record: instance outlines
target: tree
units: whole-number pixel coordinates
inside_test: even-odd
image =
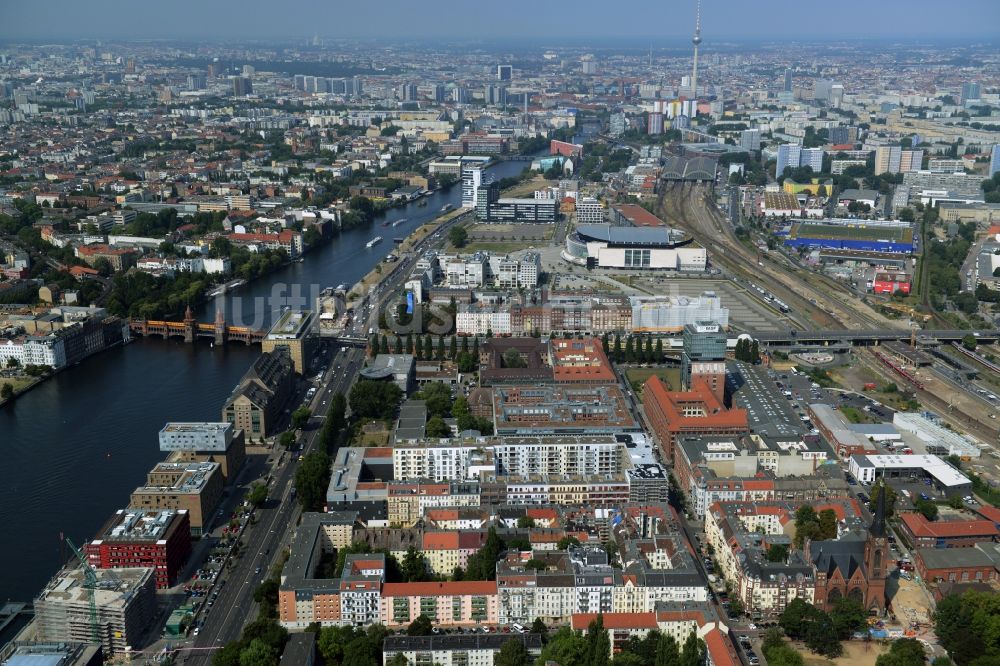
[[[258,507],[264,504],[268,496],[268,490],[266,485],[262,483],[254,483],[247,494],[247,500],[254,506]]]
[[[377,334],[373,334],[369,342],[369,353],[371,358],[376,358],[379,352],[379,342]]]
[[[680,662],[680,650],[677,642],[672,635],[666,634],[661,634],[657,643],[654,666],[678,666]]]
[[[452,335],[450,339],[449,349],[448,354],[448,359],[455,360],[457,356],[457,343],[456,336]]]
[[[387,337],[383,334],[380,339],[379,350],[379,354],[389,354],[389,347]]]
[[[745,612],[745,608],[743,603],[740,599],[736,597],[731,597],[729,607],[729,614],[733,616],[740,616]],[[787,545],[786,547],[786,553],[787,551]]]
[[[475,358],[471,353],[463,351],[459,353],[457,360],[457,367],[460,372],[466,373],[474,371],[477,365]]]
[[[966,349],[970,351],[974,351],[976,349],[978,341],[975,336],[969,334],[962,337],[962,346]]]
[[[295,435],[293,431],[285,431],[280,435],[279,440],[279,445],[285,448],[291,448],[295,445],[296,441]]]
[[[414,345],[412,333],[407,333],[406,339],[405,346],[406,353],[410,354],[414,354]]]
[[[494,666],[530,666],[532,661],[522,640],[511,638],[502,644],[500,651],[494,657]]]
[[[517,527],[521,529],[529,529],[535,527],[535,520],[531,517],[526,515],[518,518],[517,523]]]
[[[819,513],[818,518],[819,531],[816,538],[820,540],[831,540],[836,538],[838,534],[837,519],[836,513],[831,509],[824,509]]]
[[[576,537],[568,536],[563,536],[557,544],[557,550],[565,550],[572,546],[576,546],[580,545],[580,541]]]
[[[327,486],[330,474],[330,459],[325,451],[319,450],[308,453],[296,469],[294,482],[298,500],[303,509],[307,511],[316,511],[321,509],[325,503]]]
[[[928,520],[931,521],[937,520],[939,512],[938,506],[933,502],[919,497],[914,504],[915,508]]]
[[[541,654],[536,663],[543,664],[549,662],[574,666],[588,666],[588,644],[585,638],[578,632],[574,631],[568,627],[563,627],[550,637],[542,650]]]
[[[533,634],[539,634],[543,636],[548,635],[548,628],[544,621],[541,620],[541,618],[535,618],[531,626],[529,631]]]
[[[654,355],[654,362],[657,364],[662,364],[664,361],[664,355],[663,342],[661,338],[657,338]]]
[[[395,339],[394,350],[396,354],[404,354],[403,341],[402,337],[397,335]]]
[[[14,395],[14,391],[13,386],[9,383],[4,383],[0,389],[0,399],[7,400],[11,399]]]
[[[10,357],[6,364],[8,368],[16,368],[20,366],[20,361],[14,357]]]
[[[915,639],[909,638],[902,638],[893,642],[888,653],[883,654],[878,657],[876,661],[876,666],[923,666],[926,662],[926,653],[922,644]]]
[[[407,635],[412,636],[430,636],[433,632],[433,628],[432,623],[429,617],[421,613],[413,622],[411,622],[407,629]]]
[[[431,360],[433,357],[433,345],[432,336],[428,334],[424,339],[423,359],[427,360]]]
[[[349,403],[352,411],[360,417],[388,419],[395,415],[396,408],[402,396],[402,391],[394,382],[384,382],[369,380],[360,380],[352,386],[349,398]]]
[[[404,653],[396,653],[391,660],[386,661],[386,666],[409,666],[409,663]]]
[[[854,632],[865,629],[868,615],[862,603],[853,598],[847,597],[841,597],[833,603],[829,614],[834,630],[838,638],[842,640],[850,638]]]
[[[766,554],[766,557],[769,562],[785,562],[788,554],[788,544],[775,544],[768,547]]]
[[[419,395],[424,401],[429,415],[435,415],[443,417],[448,415],[452,408],[452,402],[451,389],[442,382],[434,382],[429,384],[421,391]]]
[[[449,230],[448,235],[450,243],[457,248],[462,248],[467,244],[468,238],[468,232],[463,226],[454,226]]]
[[[239,666],[276,666],[279,662],[279,653],[271,646],[260,639],[253,639],[247,646],[240,651],[239,656]]]
[[[426,421],[425,429],[425,433],[428,438],[444,438],[449,436],[451,432],[450,429],[440,415],[435,415]]]
[[[587,631],[587,662],[588,666],[607,666],[611,658],[611,647],[609,635],[603,624],[603,615],[599,613],[595,619],[589,625]]]
[[[439,336],[438,339],[437,351],[436,360],[443,361],[445,357],[445,345],[443,336]]]
[[[511,348],[504,352],[502,359],[503,367],[510,368],[524,368],[528,366],[519,352],[515,349]]]
[[[405,553],[401,565],[401,572],[406,582],[421,582],[428,580],[428,572],[429,568],[427,560],[424,554],[411,545]]]
[[[681,653],[680,662],[680,666],[699,666],[704,663],[706,650],[704,642],[700,639],[694,631],[690,631],[686,639]]]
[[[294,411],[291,416],[291,420],[293,429],[301,429],[307,424],[311,416],[311,411],[308,407],[302,406]]]

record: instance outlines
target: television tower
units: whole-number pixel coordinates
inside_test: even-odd
[[[696,25],[694,34],[692,38],[692,43],[694,47],[692,78],[692,97],[697,100],[698,74],[698,48],[702,40],[700,30],[700,0],[698,0],[696,12]]]

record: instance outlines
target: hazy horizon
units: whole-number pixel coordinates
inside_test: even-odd
[[[365,6],[345,6],[314,0],[288,0],[278,3],[255,0],[215,0],[209,3],[178,0],[167,5],[122,2],[118,0],[52,0],[41,3],[5,3],[0,10],[0,40],[15,41],[108,39],[121,41],[155,39],[215,39],[221,41],[302,39],[316,35],[324,39],[463,40],[498,39],[570,41],[588,39],[607,41],[660,39],[671,44],[689,38],[694,28],[695,0],[628,5],[628,11],[612,11],[616,6],[593,0],[535,2],[512,0],[490,6],[427,0],[419,5],[393,0]],[[937,0],[896,0],[874,3],[869,0],[845,0],[835,5],[812,7],[785,0],[760,0],[752,5],[740,0],[704,0],[702,4],[702,31],[707,49],[712,41],[822,40],[845,41],[879,39],[905,41],[933,37],[948,41],[993,39],[1000,36],[1000,3],[995,0],[965,0],[944,6]],[[943,7],[948,20],[928,21],[927,17],[940,15]]]

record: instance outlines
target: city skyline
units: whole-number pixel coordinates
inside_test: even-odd
[[[480,14],[456,14],[438,0],[427,3],[419,10],[395,0],[374,6],[334,7],[311,0],[299,0],[282,5],[287,11],[272,13],[270,4],[257,0],[238,3],[226,0],[206,6],[186,0],[176,3],[170,13],[133,8],[124,13],[114,0],[99,0],[85,4],[56,0],[42,6],[24,3],[6,6],[0,36],[4,40],[60,38],[93,39],[173,39],[214,37],[220,39],[304,38],[316,35],[328,39],[361,38],[415,39],[440,37],[465,38],[497,37],[497,23],[480,21]],[[591,0],[575,3],[553,2],[541,4],[512,0],[503,7],[508,16],[529,15],[532,20],[513,22],[502,31],[506,38],[646,39],[652,36],[668,40],[689,39],[695,19],[695,2],[676,3],[671,7],[649,5],[638,28],[633,15],[608,14],[605,7]],[[949,6],[950,21],[927,23],[923,17],[939,9],[939,3],[921,0],[904,4],[895,2],[875,4],[849,0],[838,5],[839,12],[855,21],[839,29],[836,38],[851,39],[936,37],[941,38],[990,38],[998,36],[1000,5],[986,0],[974,0]],[[775,17],[784,15],[787,2],[768,0],[751,5],[730,0],[710,0],[701,8],[706,41],[729,39],[806,39],[832,36],[828,22],[775,21]]]

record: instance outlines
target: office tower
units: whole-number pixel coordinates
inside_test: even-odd
[[[830,143],[836,145],[848,144],[853,142],[851,130],[852,128],[842,126],[840,127],[833,127],[828,130],[829,134],[828,135]]]
[[[468,90],[462,87],[455,87],[452,91],[452,101],[459,104],[467,104],[469,99]]]
[[[814,148],[810,149],[802,149],[800,152],[799,167],[810,166],[815,173],[821,173],[823,169],[823,164],[824,150],[820,148]]]
[[[305,90],[305,76],[300,74],[293,77],[293,86],[296,90],[303,91]]]
[[[126,68],[125,70],[127,74],[134,74],[136,69],[135,59],[131,57],[126,60]]]
[[[885,173],[898,173],[901,159],[901,147],[897,146],[879,146],[876,150],[875,157],[874,174],[879,175]]]
[[[922,167],[924,150],[902,150],[900,160],[899,173],[905,173],[915,171],[919,171]]]
[[[593,58],[589,56],[585,56],[582,62],[582,73],[589,75],[598,74],[598,67],[597,63]]]
[[[692,39],[692,43],[694,47],[693,56],[693,63],[691,85],[692,96],[697,98],[698,78],[698,48],[702,40],[700,32],[700,0],[698,0],[696,12],[696,25],[694,34]]]
[[[844,89],[842,84],[835,84],[831,86],[829,98],[830,107],[839,108],[842,106],[844,94]]]
[[[832,81],[820,79],[817,79],[814,83],[814,99],[818,101],[826,101],[830,99],[831,92],[834,85]]]
[[[213,63],[208,64],[206,70],[208,78],[213,78],[219,75],[220,71],[220,65]]]
[[[497,90],[495,96],[495,104],[500,107],[505,107],[508,103],[508,92],[506,87],[500,86]]]
[[[462,208],[473,208],[476,206],[478,191],[483,182],[483,170],[478,167],[463,167],[462,172]]]
[[[623,135],[627,128],[627,121],[626,114],[622,112],[611,113],[609,124],[609,134],[614,137],[619,137]]]
[[[681,376],[683,385],[690,390],[695,380],[701,379],[707,383],[712,392],[720,401],[724,400],[725,380],[725,362],[728,336],[719,324],[713,321],[700,321],[684,326],[682,337]]]
[[[352,77],[350,84],[349,95],[355,98],[358,98],[362,96],[363,92],[362,80],[358,77]]]
[[[981,85],[977,82],[968,82],[962,85],[961,103],[964,104],[971,100],[979,100],[981,97]]]
[[[192,91],[204,90],[207,85],[206,76],[203,74],[190,74],[187,78],[187,88]]]
[[[650,135],[659,135],[663,133],[664,125],[663,113],[650,113],[648,116],[648,120],[647,133]]]
[[[487,105],[491,105],[495,104],[496,92],[496,87],[492,84],[486,84],[484,88],[484,103]]]
[[[432,89],[432,96],[435,102],[444,102],[446,98],[446,90],[444,86],[439,84],[435,84]]]
[[[991,158],[989,168],[989,176],[991,177],[1000,171],[1000,143],[993,146],[991,153]]]
[[[792,92],[793,79],[792,70],[791,68],[786,68],[784,74],[784,92]]]
[[[802,146],[798,144],[783,144],[778,147],[778,152],[775,177],[781,177],[786,167],[797,168],[800,163]]]
[[[253,94],[252,83],[248,77],[237,76],[232,78],[233,86],[233,96],[242,97]]]
[[[755,151],[760,150],[761,136],[760,130],[755,128],[743,130],[741,133],[740,144],[741,148],[746,151]]]
[[[399,86],[398,96],[401,102],[412,102],[417,100],[417,85],[410,83],[404,83]]]
[[[252,77],[255,73],[255,68],[250,65],[243,65],[242,70],[242,75],[245,77]]]
[[[512,81],[512,65],[497,65],[497,81]]]

